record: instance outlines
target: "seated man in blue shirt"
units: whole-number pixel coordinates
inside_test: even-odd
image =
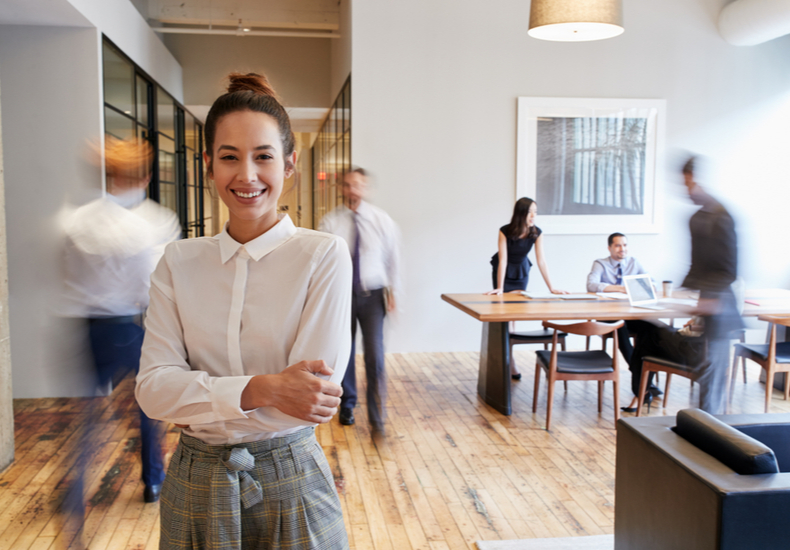
[[[587,292],[627,292],[623,283],[623,277],[630,275],[639,275],[647,272],[635,258],[628,256],[628,245],[626,236],[621,233],[613,233],[608,238],[609,257],[595,260],[587,279]],[[640,321],[632,320],[627,320],[624,326],[618,329],[618,338],[619,348],[625,360],[630,365],[633,352],[633,348],[628,332],[637,332]],[[661,393],[657,387],[651,384],[649,389],[652,394],[657,395]]]

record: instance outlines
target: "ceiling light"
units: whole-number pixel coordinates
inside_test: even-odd
[[[235,31],[237,36],[243,36],[245,32],[246,33],[250,31],[250,28],[244,27],[242,23],[242,19],[238,19],[238,26]]]
[[[588,41],[605,39],[617,36],[624,32],[622,17],[622,0],[532,0],[531,4],[528,34],[534,38],[553,41]]]

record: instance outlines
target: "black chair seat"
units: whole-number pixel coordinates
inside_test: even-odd
[[[769,344],[736,344],[735,349],[736,355],[743,355],[750,359],[753,357],[762,361],[768,361]],[[790,363],[790,342],[781,342],[776,344],[776,363]]]
[[[613,372],[612,357],[606,352],[602,350],[587,351],[557,352],[557,372],[562,373],[587,374],[596,374],[609,373]],[[546,369],[550,365],[551,351],[541,350],[536,352],[537,358]]]
[[[549,329],[544,329],[540,330],[523,332],[510,332],[510,339],[515,343],[544,343],[546,342],[551,343],[553,338],[554,331]],[[567,337],[567,333],[561,332],[557,333],[558,340]]]
[[[648,362],[664,366],[686,372],[692,374],[696,371],[697,367],[695,366],[688,365],[675,362],[666,359],[655,357],[649,356],[643,357],[643,363]]]

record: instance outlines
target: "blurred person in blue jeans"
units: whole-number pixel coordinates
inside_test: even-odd
[[[110,387],[114,376],[126,369],[138,371],[144,332],[142,318],[148,303],[151,274],[164,252],[165,245],[181,237],[181,228],[175,213],[146,198],[146,189],[151,177],[152,149],[148,142],[135,140],[120,140],[107,136],[104,149],[107,180],[107,194],[64,215],[63,228],[65,236],[65,314],[70,317],[84,319],[95,372],[95,384],[99,391]],[[145,502],[157,502],[165,474],[161,449],[153,421],[140,411],[140,433]],[[93,426],[87,426],[78,466],[83,469],[91,451]],[[71,509],[82,509],[82,483],[80,471],[78,481],[73,489]]]

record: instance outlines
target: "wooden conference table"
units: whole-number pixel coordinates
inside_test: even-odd
[[[686,305],[672,305],[670,309],[659,310],[631,307],[628,301],[600,297],[590,300],[563,300],[560,295],[550,299],[530,299],[516,293],[509,293],[498,296],[481,294],[443,294],[442,299],[483,323],[478,382],[478,393],[485,402],[503,414],[511,415],[511,395],[509,330],[508,323],[513,321],[574,320],[618,320],[672,318],[690,317],[692,308]],[[790,290],[780,289],[758,289],[746,291],[743,316],[776,315],[790,315]],[[686,298],[682,293],[675,293],[673,297]]]

